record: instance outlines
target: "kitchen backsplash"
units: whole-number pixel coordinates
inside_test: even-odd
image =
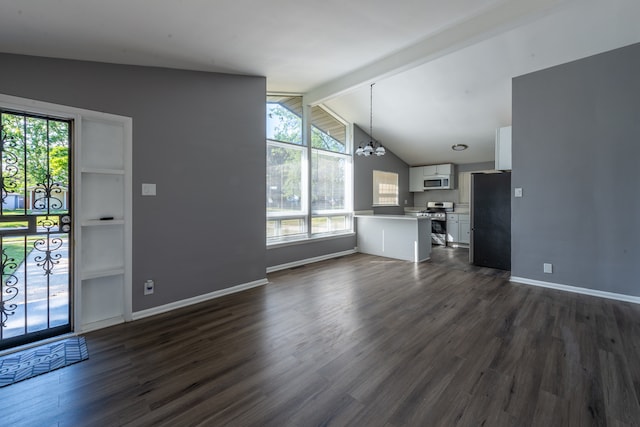
[[[375,215],[403,215],[404,213],[404,207],[398,206],[389,206],[385,207],[374,207],[372,208]]]
[[[431,190],[422,192],[418,192],[414,193],[414,207],[422,207],[426,208],[427,202],[433,201],[440,202],[450,201],[455,203],[457,206],[459,199],[459,192],[456,188],[455,190]]]

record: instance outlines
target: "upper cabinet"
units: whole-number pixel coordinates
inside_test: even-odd
[[[511,150],[512,142],[512,126],[503,127],[496,130],[495,153],[495,170],[512,170],[512,148]]]
[[[423,167],[410,167],[409,172],[409,192],[420,192],[424,191],[424,176]]]
[[[442,164],[438,165],[411,167],[409,171],[409,191],[414,192],[421,192],[426,190],[445,189],[454,189],[456,180],[455,171],[455,165],[451,164]]]
[[[451,175],[453,172],[453,164],[441,164],[439,165],[435,165],[423,166],[423,176],[446,175]]]

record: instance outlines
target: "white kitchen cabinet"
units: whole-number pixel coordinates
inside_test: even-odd
[[[453,164],[439,164],[441,165],[436,165],[436,175],[453,175],[454,169],[454,168]]]
[[[423,167],[423,176],[446,175],[452,175],[454,169],[453,164],[440,164],[438,165],[431,165]]]
[[[462,244],[469,245],[470,243],[470,219],[469,215],[464,214],[460,214],[458,221],[458,230],[459,238],[458,242]]]
[[[410,167],[409,172],[409,192],[424,192],[424,182],[423,167]]]
[[[76,154],[76,207],[75,230],[76,246],[75,255],[76,310],[75,315],[76,331],[83,332],[131,320],[131,247],[132,231],[131,182],[132,124],[130,118],[99,113],[83,112],[77,121],[78,130]]]
[[[430,165],[428,166],[423,166],[422,168],[423,172],[423,176],[430,176],[437,175],[437,170],[436,165]]]
[[[495,151],[495,170],[512,170],[512,126],[507,127],[503,127],[496,130]]]
[[[453,164],[442,164],[438,165],[430,165],[426,166],[410,167],[409,174],[409,191],[414,192],[424,192],[424,180],[434,176],[450,176],[451,184],[451,188],[455,188],[455,176],[454,172],[455,168]]]
[[[458,218],[458,214],[447,214],[446,223],[447,239],[447,243],[455,243],[459,241],[459,231]]]
[[[447,243],[456,246],[460,244],[467,245],[470,243],[470,218],[468,214],[461,214],[449,213],[447,216],[447,221],[446,225],[447,229]]]

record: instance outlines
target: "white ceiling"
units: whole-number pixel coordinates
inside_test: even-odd
[[[406,0],[398,3],[385,0],[316,1],[308,0],[60,0],[0,1],[0,52],[266,76],[269,92],[305,93],[307,102],[323,102],[336,113],[368,130],[369,126],[369,84],[375,82],[373,97],[373,136],[410,165],[446,162],[465,163],[492,161],[494,128],[511,124],[511,78],[526,73],[640,41],[640,0]],[[456,143],[469,144],[469,150],[455,153],[449,148]]]

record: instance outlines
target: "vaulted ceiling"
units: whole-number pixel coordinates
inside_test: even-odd
[[[640,1],[634,0],[409,0],[394,3],[387,0],[314,1],[306,0],[157,0],[152,2],[137,0],[34,0],[0,2],[0,51],[20,54],[266,76],[268,91],[282,93],[303,93],[308,104],[322,103],[347,120],[369,129],[369,86],[373,81],[373,136],[410,165],[446,162],[467,163],[493,160],[494,128],[511,124],[511,81],[513,77],[640,41]],[[453,153],[451,144],[467,143],[469,150]]]

